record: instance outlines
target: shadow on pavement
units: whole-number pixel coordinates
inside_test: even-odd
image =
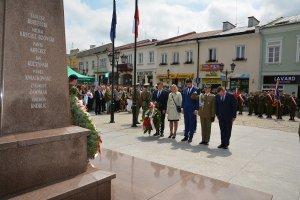
[[[195,153],[206,152],[210,155],[207,156],[207,158],[224,157],[228,157],[232,155],[232,154],[228,148],[227,150],[221,149],[212,149],[207,146],[198,145],[196,146],[191,145],[190,143],[178,141],[173,139],[165,138],[161,138],[152,136],[148,136],[146,133],[144,136],[141,136],[137,137],[138,140],[142,142],[152,142],[156,141],[159,144],[167,143],[171,143],[172,147],[170,148],[173,150],[181,149],[182,150],[191,152]]]

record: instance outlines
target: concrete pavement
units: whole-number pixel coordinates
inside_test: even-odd
[[[234,125],[231,143],[229,150],[222,150],[216,149],[220,142],[219,128],[217,122],[213,123],[210,146],[199,146],[198,144],[201,140],[200,124],[192,144],[179,142],[182,138],[184,128],[181,121],[178,135],[176,140],[165,138],[157,138],[147,135],[143,135],[141,127],[137,128],[131,128],[131,115],[124,113],[119,113],[115,115],[116,124],[109,124],[109,115],[91,116],[97,127],[101,132],[104,139],[104,148],[109,149],[140,158],[188,171],[239,185],[268,193],[273,194],[275,200],[300,200],[300,146],[298,134],[294,131],[295,127],[299,126],[299,122],[276,121],[266,120],[267,127],[271,129],[238,125]],[[238,118],[237,123],[250,121],[246,116]],[[287,127],[292,127],[286,131],[274,130],[275,129],[287,129]],[[168,128],[166,128],[165,137],[169,134]]]

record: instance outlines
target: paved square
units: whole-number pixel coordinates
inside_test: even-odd
[[[115,116],[116,124],[109,124],[109,115],[93,116],[92,117],[97,127],[103,135],[104,141],[104,148],[109,149],[133,156],[206,176],[268,193],[273,194],[275,200],[300,200],[300,148],[299,137],[296,132],[299,122],[295,122],[279,121],[262,119],[259,126],[264,126],[269,129],[239,125],[234,125],[230,148],[229,150],[222,150],[216,149],[220,142],[219,128],[217,122],[213,123],[211,141],[208,147],[197,145],[201,140],[200,124],[198,122],[198,128],[192,144],[179,142],[183,134],[183,125],[181,121],[179,128],[179,133],[176,140],[165,138],[157,138],[142,134],[141,127],[137,128],[131,128],[131,115],[124,113],[120,113]],[[235,124],[242,124],[249,121],[253,124],[257,117],[248,120],[248,116],[240,116]],[[168,128],[166,126],[165,137],[169,134]]]

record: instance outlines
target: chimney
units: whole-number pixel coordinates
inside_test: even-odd
[[[254,16],[250,16],[249,18],[248,16],[248,27],[252,27],[256,26],[261,22],[257,20]]]
[[[96,45],[90,45],[90,49],[92,49],[96,47]]]
[[[234,27],[236,26],[231,23],[227,21],[223,22],[223,31],[227,31],[231,29],[236,28]]]

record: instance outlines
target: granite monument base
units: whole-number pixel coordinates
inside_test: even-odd
[[[20,194],[38,187],[69,178],[73,177],[79,174],[86,172],[88,160],[87,157],[87,138],[88,130],[74,126],[69,127],[40,131],[17,134],[0,137],[0,199],[13,195]]]
[[[13,200],[27,200],[40,199],[63,200],[107,200],[111,200],[111,180],[117,177],[114,173],[106,172],[97,169],[90,166],[86,172],[68,180],[53,184],[18,196],[10,199]]]

